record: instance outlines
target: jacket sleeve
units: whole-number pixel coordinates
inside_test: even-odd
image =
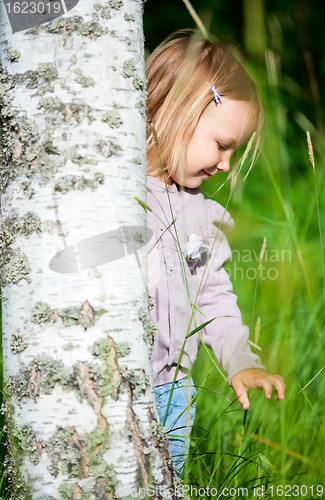
[[[233,292],[233,288],[229,277],[223,266],[231,257],[231,251],[226,237],[220,229],[215,226],[214,233],[208,246],[210,251],[213,244],[210,258],[206,266],[203,258],[192,271],[192,276],[196,292],[200,289],[196,305],[204,316],[197,312],[196,317],[199,325],[213,318],[217,318],[201,331],[202,339],[206,345],[212,349],[218,362],[227,374],[229,386],[232,378],[238,372],[248,368],[256,368],[265,369],[259,357],[252,352],[248,343],[249,328],[243,325],[240,311],[237,305],[237,297]],[[229,222],[233,224],[231,217]]]

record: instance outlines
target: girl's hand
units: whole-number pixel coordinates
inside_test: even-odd
[[[285,386],[282,376],[276,375],[270,375],[261,369],[246,369],[239,372],[231,378],[231,383],[233,388],[243,409],[248,409],[249,405],[249,401],[247,393],[248,389],[264,389],[266,398],[270,399],[272,394],[272,387],[274,386],[277,392],[274,399],[280,400],[284,400]]]

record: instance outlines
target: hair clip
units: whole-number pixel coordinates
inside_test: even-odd
[[[222,99],[218,92],[216,90],[214,84],[211,88],[212,92],[213,90],[214,95],[214,99],[216,103],[216,104],[221,103],[222,103]],[[206,84],[209,85],[209,84],[210,83]]]

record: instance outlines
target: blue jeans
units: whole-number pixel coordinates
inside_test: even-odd
[[[190,442],[190,435],[195,416],[195,407],[196,401],[194,400],[191,405],[187,408],[192,398],[195,396],[196,392],[193,381],[191,377],[185,377],[175,383],[164,427],[168,439],[171,456],[177,471],[177,475],[180,476],[182,472],[188,451]],[[159,416],[162,426],[164,421],[165,415],[172,386],[172,382],[154,387],[155,391]]]

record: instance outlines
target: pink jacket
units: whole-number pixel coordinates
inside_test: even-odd
[[[258,356],[252,352],[247,341],[249,333],[248,327],[243,325],[241,316],[228,274],[223,268],[224,263],[231,258],[231,251],[226,237],[233,229],[234,223],[229,213],[220,205],[212,200],[205,199],[199,189],[186,189],[181,191],[178,185],[168,186],[172,207],[172,215],[165,184],[154,177],[148,176],[147,189],[147,203],[153,212],[147,212],[147,225],[155,234],[149,243],[148,258],[149,293],[153,297],[156,305],[151,312],[152,319],[156,322],[159,330],[154,340],[153,365],[156,386],[172,381],[186,334],[195,328],[193,320],[188,328],[191,312],[189,297],[193,303],[203,278],[196,305],[202,314],[195,310],[197,326],[211,319],[216,318],[200,332],[203,342],[213,350],[217,360],[227,374],[229,384],[233,376],[240,371],[249,368],[264,368]],[[190,369],[195,361],[200,343],[199,335],[196,333],[187,339],[181,362],[182,369]],[[182,259],[179,245],[184,255],[189,249],[189,240],[202,241],[199,251],[192,248],[192,258]],[[205,263],[213,244],[213,250],[205,271]],[[186,279],[188,284],[187,292]]]

